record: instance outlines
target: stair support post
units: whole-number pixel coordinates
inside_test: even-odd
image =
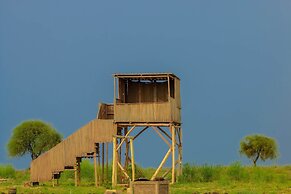
[[[76,157],[75,170],[74,168],[75,172],[75,186],[79,186],[81,181],[81,178],[80,173],[81,169],[80,165],[81,163],[81,159],[80,157]]]

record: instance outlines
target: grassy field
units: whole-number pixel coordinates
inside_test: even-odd
[[[275,166],[255,167],[243,166],[239,163],[233,163],[232,165],[226,166],[218,166],[204,165],[200,166],[185,164],[183,170],[183,176],[178,177],[178,183],[170,186],[170,193],[174,194],[223,193],[253,194],[260,193],[291,193],[291,166]],[[52,187],[52,182],[43,183],[39,186],[35,187],[28,187],[25,183],[29,181],[29,171],[15,171],[12,166],[0,166],[0,178],[6,178],[7,180],[0,182],[0,193],[7,193],[9,188],[13,187],[17,188],[17,193],[33,193],[37,194],[44,193],[70,193],[74,194],[87,193],[103,193],[106,189],[106,184],[102,187],[98,188],[94,187],[94,182],[93,167],[88,160],[87,162],[82,162],[82,185],[78,187],[74,187],[74,176],[72,171],[67,171],[62,174],[58,186]],[[142,177],[148,177],[154,169],[148,168],[146,169],[138,168],[138,175]],[[109,189],[110,182],[107,186]],[[123,188],[118,189],[123,190]]]

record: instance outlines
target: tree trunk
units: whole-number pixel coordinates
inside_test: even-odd
[[[253,161],[254,167],[256,167],[256,163],[259,158],[260,154],[259,152],[256,157]]]
[[[31,156],[32,161],[33,160],[37,158],[38,156],[37,155],[32,153]]]
[[[253,164],[255,168],[256,166],[256,164],[257,160],[253,160]]]

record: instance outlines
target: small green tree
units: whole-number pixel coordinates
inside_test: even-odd
[[[30,154],[32,160],[37,158],[40,155],[54,146],[62,140],[62,137],[51,125],[40,120],[29,120],[23,122],[13,129],[12,135],[7,145],[8,149],[8,154],[12,157],[17,157],[22,156],[26,154]]]
[[[260,159],[264,161],[268,159],[275,159],[278,155],[277,145],[275,140],[272,138],[262,135],[254,134],[256,135],[252,135],[244,137],[240,143],[240,153],[245,155],[250,159],[251,159],[254,165],[255,166],[256,166],[257,160]]]

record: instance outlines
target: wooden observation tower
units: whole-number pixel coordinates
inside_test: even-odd
[[[124,183],[126,184],[136,180],[135,174],[134,149],[133,143],[136,138],[142,138],[142,133],[151,128],[168,146],[168,150],[150,180],[154,180],[158,177],[164,177],[171,173],[171,182],[174,183],[176,179],[176,175],[182,174],[182,140],[181,117],[180,79],[172,73],[137,73],[135,74],[114,74],[114,100],[113,104],[100,104],[97,117],[85,125],[51,149],[32,161],[30,168],[31,174],[30,179],[32,183],[37,183],[41,181],[53,181],[60,178],[61,173],[67,170],[74,170],[75,174],[75,185],[79,186],[81,181],[80,164],[83,158],[94,158],[94,165],[95,183],[97,187],[104,182],[109,182],[108,177],[108,155],[109,144],[112,143],[113,152],[112,181],[113,186]],[[168,159],[171,158],[171,167],[161,175],[161,170]]]
[[[118,170],[123,173],[125,177],[135,180],[134,157],[133,142],[138,137],[145,131],[152,128],[157,134],[168,146],[168,150],[165,154],[163,159],[153,175],[152,174],[151,180],[155,180],[163,166],[170,156],[172,164],[170,169],[163,174],[162,177],[166,176],[167,174],[171,173],[171,182],[174,183],[176,179],[176,174],[180,175],[182,172],[182,139],[181,116],[180,80],[180,79],[172,73],[143,73],[139,74],[114,74],[114,121],[117,133],[113,138],[113,160],[112,183],[114,185],[118,184]],[[132,177],[129,177],[126,168],[131,164],[132,168]],[[122,154],[124,151],[124,157],[122,162]]]

